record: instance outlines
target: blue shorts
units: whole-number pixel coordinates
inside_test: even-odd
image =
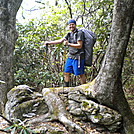
[[[64,69],[64,72],[68,73],[72,73],[77,76],[78,75],[84,74],[84,64],[85,60],[83,58],[80,62],[80,67],[78,67],[78,59],[75,59],[67,58]]]

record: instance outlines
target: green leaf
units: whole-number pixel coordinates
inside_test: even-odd
[[[11,134],[15,134],[16,127],[15,126],[11,132]]]
[[[31,134],[26,130],[24,129],[24,134]]]
[[[23,134],[24,129],[23,128],[20,132],[20,134]]]
[[[10,126],[4,129],[4,131],[6,131],[13,128],[15,126],[11,125],[13,126]]]
[[[27,130],[35,134],[35,132],[29,128],[26,128]]]

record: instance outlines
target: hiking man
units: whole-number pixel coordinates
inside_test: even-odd
[[[68,22],[68,25],[71,32],[70,32],[63,38],[58,40],[52,41],[45,41],[45,44],[43,45],[49,45],[64,43],[64,45],[69,46],[69,50],[68,57],[65,64],[64,71],[64,79],[65,85],[63,86],[68,87],[69,87],[70,78],[70,74],[72,73],[76,76],[80,75],[80,82],[81,84],[85,84],[86,83],[86,79],[84,71],[84,61],[85,63],[84,56],[84,51],[83,47],[84,39],[84,35],[82,31],[78,31],[78,29],[76,27],[76,21],[74,19],[70,19]]]

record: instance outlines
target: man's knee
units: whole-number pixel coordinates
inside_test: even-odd
[[[81,74],[80,77],[81,78],[85,78],[85,74]]]
[[[69,77],[70,75],[70,73],[68,73],[64,72],[64,76]]]
[[[64,85],[65,87],[69,87],[70,83],[69,84],[70,78],[70,73],[68,73],[64,72]]]

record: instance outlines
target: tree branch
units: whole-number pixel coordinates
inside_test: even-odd
[[[70,6],[67,0],[65,0],[66,3],[68,7],[70,13],[70,17],[73,18],[72,14],[71,3]]]
[[[0,114],[0,118],[1,117],[5,120],[11,125],[15,124],[14,123],[7,119],[7,118]]]

